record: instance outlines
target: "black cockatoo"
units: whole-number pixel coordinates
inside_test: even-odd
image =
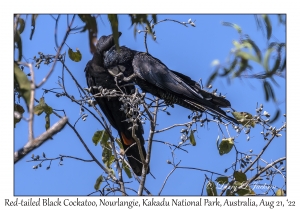
[[[234,123],[238,124],[237,120],[227,115],[220,107],[231,107],[231,103],[225,98],[217,96],[202,89],[199,84],[187,76],[178,72],[171,70],[158,59],[147,53],[135,51],[123,46],[122,45],[118,51],[114,45],[104,55],[104,65],[112,75],[119,77],[126,77],[119,79],[123,81],[129,81],[133,80],[144,92],[147,92],[164,100],[167,105],[177,104],[193,111],[199,111],[203,112],[206,111],[217,117],[220,117]],[[125,75],[131,75],[128,77]]]
[[[127,121],[126,122],[127,117],[124,111],[120,110],[123,104],[118,97],[112,97],[108,99],[107,97],[94,97],[101,109],[112,126],[117,130],[119,135],[127,157],[129,163],[135,174],[139,176],[142,174],[142,170],[143,164],[142,164],[137,144],[131,146],[136,142],[132,136],[132,131],[128,129],[133,125]],[[119,90],[116,85],[114,78],[107,70],[104,66],[104,58],[103,56],[107,50],[109,50],[114,44],[113,35],[107,36],[102,36],[98,41],[96,46],[97,52],[95,52],[92,59],[87,64],[85,69],[85,73],[87,84],[90,88],[93,95],[99,93],[98,89],[93,87],[97,87],[101,86],[102,88]],[[135,132],[135,133],[141,144],[144,157],[146,157],[146,152],[144,146],[143,129],[142,124],[138,121],[138,127]],[[122,88],[122,91],[127,94],[132,94],[135,90],[134,86],[127,86]],[[119,86],[126,84],[126,82],[122,82]],[[149,170],[146,172],[149,173]]]

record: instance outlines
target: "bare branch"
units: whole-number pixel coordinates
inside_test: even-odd
[[[184,169],[197,170],[211,173],[212,174],[220,175],[221,176],[225,176],[226,178],[226,175],[215,172],[208,170],[199,168],[189,167],[183,167],[179,166],[181,167],[175,167],[178,168]]]
[[[138,195],[140,196],[142,195],[146,179],[146,173],[148,170],[151,154],[152,142],[154,135],[154,130],[155,132],[157,118],[158,108],[159,99],[156,96],[155,102],[156,100],[156,105],[155,109],[153,113],[153,118],[149,111],[146,105],[144,103],[143,105],[150,120],[151,123],[149,135],[148,141],[149,139],[148,146],[148,151],[146,157],[146,163],[143,168],[142,176],[141,181],[139,186]]]
[[[176,148],[186,152],[187,154],[188,152],[188,151],[184,149],[183,149],[180,147],[176,145],[166,142],[158,140],[152,140],[153,142],[157,142],[162,143],[167,145],[172,146]],[[182,146],[181,144],[180,146]]]
[[[175,166],[172,170],[167,176],[161,188],[161,189],[158,194],[160,196],[161,193],[164,188],[165,185],[167,181],[171,174],[175,171],[177,167],[180,163],[182,161],[179,161],[179,163],[175,165]]]
[[[59,157],[53,158],[48,158],[40,159],[36,160],[36,159],[25,161],[28,162],[34,162],[39,161],[43,162],[48,161],[57,160],[63,158],[68,158],[78,160],[85,162],[94,162],[94,160],[87,160],[80,158],[72,156],[64,155],[59,155]]]
[[[57,133],[62,130],[68,121],[68,118],[66,117],[62,117],[61,119],[50,128],[34,140],[28,142],[25,146],[14,153],[14,163],[16,163],[26,155],[44,143],[50,138]]]

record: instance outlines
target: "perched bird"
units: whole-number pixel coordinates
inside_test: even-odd
[[[126,121],[127,117],[124,111],[120,110],[123,104],[118,97],[94,97],[95,99],[111,125],[117,130],[120,137],[121,141],[129,163],[132,169],[136,175],[140,176],[142,173],[142,168],[143,166],[137,144],[131,146],[136,142],[132,136],[132,131],[128,128],[132,127],[132,123]],[[97,51],[93,56],[92,60],[88,62],[85,69],[85,73],[87,84],[90,88],[93,95],[100,93],[101,88],[92,88],[95,87],[100,87],[100,86],[104,89],[111,89],[118,90],[114,78],[107,70],[104,66],[103,55],[107,50],[111,48],[114,44],[113,35],[103,36],[98,40],[96,47]],[[146,152],[144,146],[143,129],[142,124],[138,121],[138,128],[134,131],[141,144],[144,157],[146,157]],[[135,89],[134,86],[127,86],[121,88],[124,93],[129,95],[133,93]],[[126,84],[126,82],[122,82],[120,85]]]
[[[133,80],[144,92],[147,92],[164,100],[167,105],[177,104],[193,111],[208,112],[214,116],[225,119],[231,122],[238,124],[237,120],[227,115],[220,107],[231,107],[230,102],[225,98],[217,96],[202,89],[199,84],[187,76],[178,72],[171,70],[158,59],[147,53],[135,51],[123,46],[118,51],[114,45],[113,47],[104,54],[104,65],[113,76],[121,77],[122,81],[129,81]]]

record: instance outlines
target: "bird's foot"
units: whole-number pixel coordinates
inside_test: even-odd
[[[128,77],[124,77],[123,80],[123,81],[128,82],[132,81],[137,75],[134,73]]]

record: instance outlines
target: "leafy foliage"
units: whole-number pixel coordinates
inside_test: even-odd
[[[31,84],[24,72],[20,69],[18,65],[15,62],[14,67],[14,86],[16,91],[22,96],[26,103],[28,109],[30,101],[31,91]]]
[[[25,26],[25,22],[22,18],[18,17],[16,21],[16,30],[14,32],[14,40],[15,46],[18,50],[18,59],[16,60],[21,61],[22,57],[22,40],[20,35],[21,35],[24,30]]]
[[[20,122],[23,114],[25,112],[24,108],[20,105],[18,104],[14,104],[14,111],[16,111],[21,115],[20,118],[18,118],[14,117],[14,127],[16,127],[16,124]]]
[[[39,116],[40,115],[43,113],[47,114],[45,116],[45,123],[46,121],[45,126],[46,130],[50,128],[50,116],[53,112],[53,111],[52,107],[48,106],[45,102],[44,97],[40,98],[39,104],[34,107],[34,113]]]
[[[153,14],[151,16],[151,20],[148,20],[148,15],[146,14],[132,14],[128,16],[130,16],[132,25],[134,25],[134,36],[136,36],[137,31],[138,33],[137,26],[139,25],[143,26],[146,25],[146,29],[152,36],[153,39],[154,37],[154,35],[152,30],[151,21],[153,24],[157,23],[157,15]]]
[[[189,137],[191,145],[194,146],[196,146],[196,139],[195,141],[194,131],[192,130]]]
[[[77,62],[81,61],[82,57],[81,52],[77,49],[76,48],[76,52],[72,52],[74,51],[70,48],[69,47],[68,54],[71,60]]]
[[[207,195],[210,196],[217,196],[218,194],[217,195],[216,185],[213,181],[209,181],[206,186]]]
[[[227,184],[228,182],[228,177],[218,177],[215,181],[220,184]]]
[[[99,190],[100,188],[100,186],[103,181],[103,177],[101,174],[97,179],[95,184],[94,187],[95,190]]]
[[[116,46],[117,49],[119,49],[119,37],[118,22],[118,16],[115,14],[108,14],[108,18],[111,24],[112,31],[113,33],[114,42]]]
[[[238,181],[242,183],[243,182],[247,181],[246,173],[245,175],[244,173],[237,171],[235,171],[233,175],[236,181]]]
[[[249,126],[255,127],[255,122],[253,121],[253,117],[250,113],[244,112],[232,112],[232,114],[234,117],[236,119],[243,125],[247,127],[251,127]]]
[[[224,138],[218,146],[220,156],[221,155],[222,155],[226,154],[230,152],[234,144],[234,142],[233,138]]]
[[[248,34],[244,34],[242,28],[236,24],[227,22],[222,22],[222,25],[232,27],[238,32],[239,36],[238,40],[233,41],[234,48],[230,51],[231,58],[227,65],[218,65],[215,71],[211,74],[207,83],[207,86],[213,82],[217,77],[227,77],[230,79],[246,77],[247,78],[254,78],[262,80],[265,97],[266,101],[269,101],[271,99],[277,103],[275,93],[272,86],[268,80],[270,79],[277,87],[278,85],[274,77],[277,76],[281,76],[286,69],[286,58],[284,48],[285,50],[285,43],[281,43],[276,41],[269,44],[264,54],[262,52],[254,40],[252,40]],[[272,36],[273,28],[272,24],[268,15],[257,15],[255,16],[258,27],[264,33],[266,33],[267,43],[271,40]],[[248,72],[253,70],[253,64],[259,65],[264,71],[261,73],[252,73]],[[285,21],[282,15],[278,15],[279,23],[285,25]]]
[[[115,158],[112,154],[111,144],[109,140],[109,135],[106,130],[101,130],[103,131],[97,131],[95,132],[93,137],[92,139],[93,143],[94,141],[95,147],[99,142],[102,148],[102,160],[104,164],[105,164],[107,168],[111,168],[111,164],[114,162]]]
[[[95,16],[93,16],[89,14],[78,14],[79,17],[85,24],[82,30],[80,31],[83,32],[88,31],[89,40],[90,52],[92,53],[96,52],[96,49],[95,44],[97,41],[98,32],[97,23]]]
[[[32,14],[31,17],[31,29],[30,40],[32,40],[33,35],[35,31],[36,20],[38,16],[38,14]]]

